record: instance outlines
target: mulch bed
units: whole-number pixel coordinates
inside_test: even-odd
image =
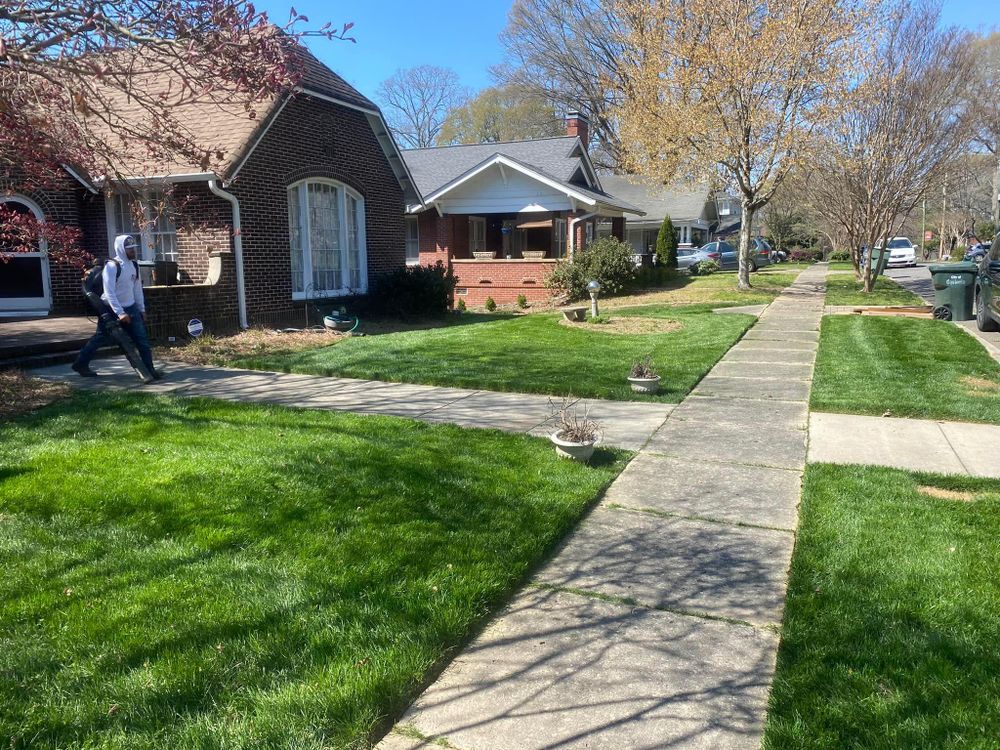
[[[643,335],[668,333],[682,329],[682,323],[677,321],[659,318],[629,317],[611,318],[605,323],[576,322],[563,319],[560,323],[567,326],[600,333],[624,335]]]
[[[5,421],[45,406],[68,395],[72,391],[71,387],[64,383],[48,381],[32,377],[18,370],[0,370],[0,421]]]

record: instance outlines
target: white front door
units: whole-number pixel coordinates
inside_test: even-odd
[[[37,252],[3,252],[4,248],[0,247],[0,315],[35,314],[45,314],[51,309],[51,296],[48,257],[42,246]],[[43,221],[44,217],[39,207],[29,199],[19,196],[0,196],[0,204],[9,211],[24,215],[30,215],[39,221]]]

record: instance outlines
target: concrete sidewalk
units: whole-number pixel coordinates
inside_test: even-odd
[[[908,470],[992,478],[1000,478],[1000,466],[996,459],[996,446],[1000,444],[1000,426],[970,423],[836,414],[812,412],[809,421],[810,439],[808,457],[809,462],[887,466]]]
[[[782,615],[806,450],[807,402],[822,310],[825,264],[808,269],[762,314],[760,320],[672,414],[530,585],[447,668],[406,713],[378,749],[529,750],[544,748],[649,748],[758,749],[761,740]]]
[[[66,365],[34,370],[33,375],[66,381],[77,387],[96,389],[139,389],[143,392],[214,398],[242,402],[272,403],[284,406],[400,416],[433,423],[449,423],[467,427],[494,428],[506,431],[545,435],[550,432],[551,402],[559,405],[560,399],[543,395],[497,392],[341,378],[289,374],[169,363],[164,368],[168,373],[165,379],[144,387],[122,356],[95,362],[94,366],[101,374],[100,378],[82,379]],[[673,404],[585,399],[580,402],[604,428],[602,444],[633,450],[641,448],[674,408]]]

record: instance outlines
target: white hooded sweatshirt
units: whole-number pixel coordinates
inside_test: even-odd
[[[141,312],[145,312],[144,299],[141,282],[139,278],[137,263],[127,258],[125,247],[126,241],[132,239],[129,235],[119,235],[115,238],[114,247],[114,256],[105,264],[102,274],[104,292],[101,298],[112,308],[116,315],[121,316],[124,312],[124,308],[136,304]],[[122,268],[119,275],[118,267]]]

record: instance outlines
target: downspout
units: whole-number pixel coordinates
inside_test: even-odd
[[[569,256],[571,261],[575,260],[575,248],[576,242],[575,227],[578,222],[591,218],[597,215],[596,211],[573,218],[569,222],[568,230],[569,232]]]
[[[241,218],[239,201],[236,196],[221,189],[214,178],[207,182],[210,192],[230,203],[232,207],[233,229],[233,242],[235,255],[239,322],[240,327],[245,330],[249,328],[247,317],[245,285],[243,259],[243,251],[241,231]]]

